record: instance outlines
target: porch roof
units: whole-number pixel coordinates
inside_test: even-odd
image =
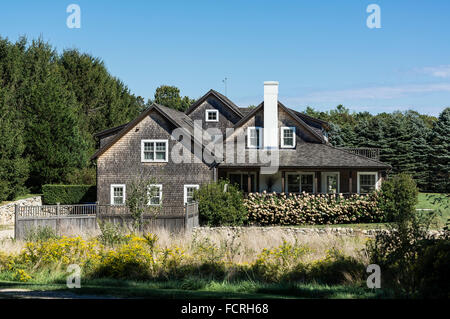
[[[361,169],[365,168],[376,169],[390,169],[391,165],[363,156],[354,154],[348,151],[325,144],[313,143],[305,143],[295,149],[279,149],[279,167],[294,168],[356,168]],[[260,150],[245,149],[245,162],[236,162],[236,151],[233,163],[229,163],[223,162],[218,164],[219,168],[234,167],[268,167],[269,164],[262,162],[259,155]],[[250,163],[248,155],[258,153],[257,160],[255,163]]]

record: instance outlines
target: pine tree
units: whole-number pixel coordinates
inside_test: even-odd
[[[431,147],[431,151],[429,156],[430,170],[430,189],[439,192],[450,193],[450,108],[446,108],[439,116],[438,120],[434,123],[432,131],[429,137],[429,142]]]
[[[24,152],[25,147],[22,134],[23,130],[23,126],[19,117],[10,93],[4,88],[0,88],[0,202],[6,200],[13,200],[16,196],[25,193],[24,183],[28,176],[28,161],[22,157]]]

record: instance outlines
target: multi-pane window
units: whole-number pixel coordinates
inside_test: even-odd
[[[249,127],[247,130],[247,144],[248,148],[260,148],[261,138],[261,133],[262,131],[260,127]]]
[[[206,110],[206,122],[218,122],[218,110]]]
[[[167,156],[168,152],[167,148],[168,142],[167,140],[141,140],[141,158],[142,162],[163,162],[167,161]]]
[[[160,205],[162,200],[162,185],[160,184],[151,184],[153,185],[149,185],[148,195],[149,199],[149,205]]]
[[[111,205],[121,205],[125,204],[125,185],[123,184],[114,184],[112,185],[111,186]]]
[[[375,190],[376,188],[377,177],[377,173],[375,172],[370,172],[366,173],[358,173],[358,192],[361,193],[369,193]]]
[[[288,192],[297,193],[302,192],[313,193],[314,189],[314,187],[313,183],[314,177],[313,173],[293,174],[291,173],[287,175],[287,190]]]
[[[294,148],[295,146],[295,127],[282,127],[281,130],[281,147],[284,148]]]
[[[184,203],[187,204],[193,202],[194,198],[194,193],[199,187],[199,185],[184,185]]]

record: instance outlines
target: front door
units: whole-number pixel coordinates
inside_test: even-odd
[[[339,173],[337,172],[323,172],[322,175],[322,193],[334,194],[339,193]]]

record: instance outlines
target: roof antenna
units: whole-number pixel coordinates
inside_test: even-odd
[[[227,96],[227,77],[226,77],[221,81],[224,83],[225,87],[225,96]]]

